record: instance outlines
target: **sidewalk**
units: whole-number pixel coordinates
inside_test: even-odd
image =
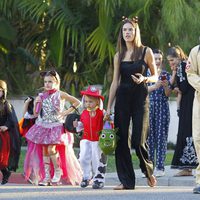
[[[166,173],[164,177],[161,177],[157,178],[157,185],[160,186],[195,186],[195,178],[194,176],[190,176],[174,177],[173,175],[177,173],[179,171],[175,169],[171,169],[170,166],[166,166],[165,169],[165,173]],[[24,178],[21,173],[12,173],[10,178],[8,184],[30,184]],[[115,185],[119,184],[118,178],[116,173],[107,173],[106,176],[106,185],[111,186],[109,185],[115,186]],[[147,186],[147,182],[146,178],[142,178],[142,174],[140,170],[138,168],[136,171],[135,169],[136,179],[136,186]],[[0,181],[2,177],[0,174]],[[63,183],[64,186],[67,183]],[[193,169],[193,173],[194,175],[194,171]]]
[[[170,166],[165,166],[165,176],[157,178],[157,185],[160,186],[195,186],[195,178],[194,176],[190,176],[174,177],[173,175],[177,173],[180,170],[175,169],[171,169]],[[147,185],[147,181],[146,178],[142,178],[142,174],[141,170],[137,169],[136,171],[135,169],[136,179],[136,186],[145,186]],[[112,184],[117,185],[119,182],[116,173],[108,173],[106,176],[106,184],[110,185]],[[193,175],[195,172],[195,170],[193,170]]]

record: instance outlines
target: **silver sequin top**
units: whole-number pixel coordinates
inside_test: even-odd
[[[43,100],[42,101],[42,108],[40,114],[37,119],[36,123],[62,123],[63,121],[63,119],[60,119],[59,116],[59,112],[62,112],[64,108],[64,102],[65,101],[61,100],[60,93],[60,91],[56,91],[56,92],[46,97],[41,93],[40,96]]]

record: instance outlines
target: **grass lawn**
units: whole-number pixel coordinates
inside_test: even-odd
[[[113,155],[109,155],[108,157],[107,172],[114,172],[116,171],[115,164],[115,156]],[[165,165],[171,165],[171,163],[173,155],[173,151],[169,151],[167,154],[165,161]],[[134,169],[139,169],[139,161],[135,153],[133,153],[132,156],[133,165]]]
[[[108,174],[110,172],[114,172],[116,171],[115,164],[115,156],[113,155],[109,155],[108,158],[107,170]],[[16,171],[22,173],[23,171],[23,164],[25,156],[26,150],[22,149],[20,157],[19,166],[18,170]],[[165,162],[165,165],[170,165],[172,160],[173,155],[173,151],[168,151]],[[132,157],[134,169],[138,169],[139,167],[139,162],[137,157],[134,152],[132,155]]]

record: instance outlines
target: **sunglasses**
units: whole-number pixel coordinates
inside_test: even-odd
[[[54,70],[49,70],[51,71],[46,71],[40,72],[40,76],[43,77],[47,76],[51,76],[55,77],[58,82],[57,76],[57,72]]]

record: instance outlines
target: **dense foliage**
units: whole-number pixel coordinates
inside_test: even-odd
[[[35,89],[41,87],[41,82],[39,78],[39,71],[54,67],[60,72],[62,80],[62,88],[75,95],[79,94],[80,89],[89,84],[103,84],[105,94],[112,78],[112,62],[115,51],[117,36],[122,16],[132,17],[133,16],[139,16],[139,22],[142,35],[143,44],[155,48],[161,48],[164,52],[169,44],[174,45],[178,44],[187,52],[198,42],[200,22],[200,1],[198,0],[125,0],[20,0],[0,0],[0,78],[4,79],[8,82],[10,94],[16,94],[21,95],[34,94]]]

